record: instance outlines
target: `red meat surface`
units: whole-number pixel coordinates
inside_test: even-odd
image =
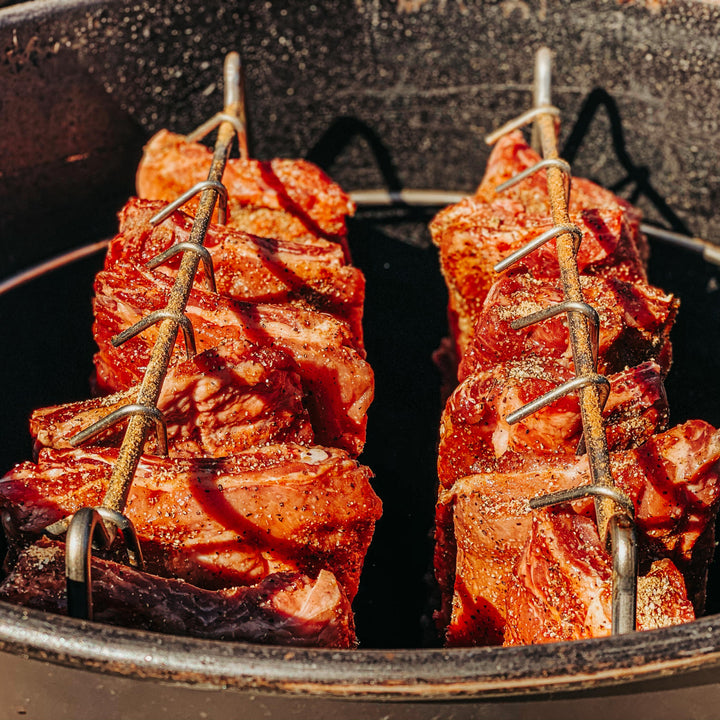
[[[610,557],[601,544],[594,521],[567,509],[534,512],[528,540],[508,581],[504,642],[505,646],[610,636],[612,628],[612,566]],[[693,621],[695,617],[692,605],[688,599],[682,575],[668,558],[652,563],[650,570],[638,577],[637,602],[637,630],[647,630]]]
[[[186,313],[193,326],[198,351],[210,349],[229,339],[251,346],[278,348],[287,353],[297,366],[316,438],[319,444],[341,447],[356,455],[361,451],[365,440],[367,413],[374,391],[373,373],[362,352],[356,347],[349,326],[326,313],[288,305],[242,303],[195,288],[190,295]],[[152,327],[116,348],[110,342],[111,338],[152,312],[165,307],[172,280],[167,275],[151,272],[139,266],[117,263],[112,271],[102,271],[96,275],[94,305],[95,319],[93,330],[99,349],[95,356],[97,387],[102,393],[127,389],[141,380],[157,335],[157,327]]]
[[[547,213],[540,215],[528,215],[517,201],[502,198],[489,205],[474,198],[467,198],[459,203],[444,209],[435,217],[430,226],[433,240],[440,250],[441,269],[449,290],[449,313],[451,330],[460,358],[472,336],[474,326],[490,287],[499,277],[494,268],[496,264],[551,228],[553,224]],[[608,206],[582,210],[571,216],[570,221],[581,229],[584,235],[577,255],[579,271],[585,274],[611,275],[627,281],[646,280],[645,268],[638,254],[625,213],[621,208]],[[554,238],[524,257],[520,262],[537,278],[553,278],[560,277]]]
[[[318,237],[344,242],[346,234],[346,218],[354,213],[354,206],[349,197],[316,166],[304,160],[274,159],[270,161],[244,160],[230,157],[222,180],[228,192],[229,224],[252,234],[288,240]],[[173,201],[196,184],[207,179],[212,157],[211,149],[202,144],[188,141],[182,136],[162,129],[152,137],[145,147],[136,178],[137,193],[140,198]],[[196,202],[188,204],[190,208],[196,206]]]
[[[503,136],[494,146],[487,164],[484,176],[475,194],[476,199],[490,203],[500,198],[513,200],[521,204],[527,214],[540,214],[548,212],[549,206],[546,171],[542,169],[499,194],[495,190],[502,183],[540,161],[540,156],[528,145],[520,131],[514,131]],[[640,256],[646,259],[648,250],[645,238],[638,232],[641,216],[640,211],[624,199],[618,197],[608,190],[586,179],[573,177],[568,207],[571,214],[584,209],[609,208],[619,208],[625,213],[632,235],[637,245]]]
[[[503,639],[508,579],[530,534],[531,516],[527,500],[540,495],[589,483],[587,457],[564,455],[517,456],[508,452],[497,472],[465,476],[440,493],[436,510],[435,570],[444,600],[437,617],[450,645],[499,644]],[[697,612],[702,611],[708,566],[714,549],[714,524],[720,498],[720,433],[704,421],[690,421],[651,438],[638,449],[611,453],[611,471],[617,487],[628,495],[634,504],[642,563],[668,557],[684,575],[689,595]],[[594,512],[591,500],[574,503],[578,511],[592,517]]]
[[[259,237],[233,228],[210,224],[203,244],[211,254],[217,291],[233,299],[251,302],[274,303],[289,302],[327,312],[349,324],[355,336],[358,346],[362,346],[362,318],[364,298],[364,277],[359,269],[346,264],[341,246],[318,237],[303,241]],[[111,271],[118,262],[145,264],[173,245],[189,239],[194,217],[178,210],[158,225],[152,226],[149,221],[166,203],[132,198],[121,211],[119,234],[110,242],[104,268]],[[157,271],[174,276],[180,261],[179,254],[158,267]],[[201,263],[198,282],[205,282],[204,269]]]
[[[535,278],[521,266],[494,283],[478,317],[473,337],[461,362],[458,375],[460,382],[470,374],[509,360],[521,360],[532,355],[555,358],[570,367],[574,367],[565,317],[565,313],[518,330],[512,330],[511,322],[561,302],[564,297],[560,281]],[[676,298],[642,282],[628,283],[613,277],[581,276],[581,288],[586,302],[598,312],[600,319],[598,371],[602,374],[610,374],[651,359],[657,362],[666,374],[671,364],[671,349],[669,335],[678,307]]]
[[[293,442],[308,445],[314,444],[314,436],[308,414],[303,404],[304,396],[296,365],[286,353],[279,349],[248,346],[238,342],[226,341],[216,347],[205,351],[188,360],[178,359],[171,365],[165,378],[157,405],[164,416],[167,428],[169,455],[177,457],[219,457],[269,443]],[[35,440],[36,454],[42,447],[69,448],[71,437],[108,415],[112,411],[136,401],[140,386],[111,395],[35,410],[30,418],[30,431]],[[92,439],[91,444],[119,447],[123,439],[125,424],[121,422]],[[146,445],[147,452],[156,452],[156,442],[152,435]]]
[[[355,646],[354,623],[350,605],[331,572],[322,569],[314,580],[300,573],[274,573],[251,587],[232,587],[214,591],[202,589],[183,581],[158,577],[109,560],[93,558],[91,567],[94,621],[158,632],[217,640],[230,640],[282,645],[347,648]],[[0,599],[27,607],[60,614],[67,614],[65,567],[65,545],[42,539],[23,552],[13,570],[0,586]]]
[[[471,474],[492,472],[497,466],[498,458],[509,451],[517,453],[574,453],[582,438],[582,423],[578,398],[575,393],[565,396],[511,426],[505,421],[506,416],[574,377],[574,372],[555,360],[534,355],[526,359],[506,362],[468,376],[455,390],[445,405],[441,420],[438,454],[438,474],[441,486],[450,487],[455,480]],[[669,411],[660,368],[655,362],[650,361],[609,376],[610,392],[603,412],[608,445],[611,450],[620,450],[638,446],[652,435],[666,429]]]
[[[175,577],[208,589],[256,583],[274,572],[299,571],[314,577],[322,568],[332,571],[350,601],[355,596],[366,551],[382,506],[369,481],[372,473],[339,449],[284,444],[253,448],[225,458],[188,460],[143,456],[134,477],[125,512],[136,527],[149,572],[167,577]],[[118,450],[96,447],[85,450],[41,450],[37,463],[18,463],[0,482],[0,506],[5,511],[15,546],[36,539],[48,525],[84,507],[100,505]]]

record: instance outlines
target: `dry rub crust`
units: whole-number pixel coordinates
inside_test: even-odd
[[[308,235],[343,242],[347,234],[346,220],[355,210],[352,200],[320,168],[304,160],[274,159],[270,161],[247,160],[229,158],[222,180],[228,191],[229,224],[242,230],[267,237],[300,238]],[[200,143],[188,142],[184,137],[162,129],[146,144],[136,177],[137,192],[140,198],[173,201],[196,183],[206,180],[212,157],[210,149]]]
[[[534,512],[529,538],[508,581],[504,642],[506,646],[610,636],[612,627],[612,561],[601,544],[594,519],[576,514],[570,507]],[[647,630],[692,621],[696,617],[687,596],[683,576],[668,558],[652,563],[649,571],[642,570],[638,578],[637,601],[637,630]]]
[[[363,561],[381,511],[381,502],[370,485],[371,471],[337,448],[304,447],[287,443],[253,448],[225,458],[180,459],[142,456],[124,509],[137,531],[149,571],[165,577],[177,577],[207,589],[254,584],[272,572],[299,571],[313,576],[323,568],[332,571],[350,600],[357,592]],[[37,463],[18,463],[0,482],[0,507],[5,510],[17,546],[36,540],[45,527],[85,507],[101,505],[112,466],[117,460],[118,449],[98,447],[84,450],[42,450]]]
[[[451,488],[441,491],[436,510],[436,574],[443,596],[437,619],[440,626],[446,628],[449,645],[500,644],[503,640],[508,579],[528,538],[531,525],[529,498],[589,482],[587,458],[570,455],[522,455],[507,453],[499,468],[461,478]],[[715,519],[720,501],[720,432],[703,421],[693,420],[653,437],[637,449],[611,453],[611,471],[619,488],[635,503],[641,557],[647,562],[663,558],[670,558],[685,578],[688,593],[698,614],[703,608],[707,568],[713,556]],[[592,515],[592,500],[576,504],[579,513]]]

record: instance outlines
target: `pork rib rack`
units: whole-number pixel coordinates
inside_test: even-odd
[[[442,412],[438,458],[439,494],[436,510],[435,569],[441,600],[435,618],[447,645],[522,644],[607,635],[610,631],[610,559],[595,524],[595,508],[591,499],[546,510],[531,510],[530,499],[592,482],[587,456],[575,455],[583,439],[579,403],[571,394],[560,397],[512,425],[505,417],[572,377],[573,358],[564,314],[521,328],[516,321],[563,300],[555,239],[549,241],[498,275],[493,269],[499,262],[547,231],[554,224],[545,169],[497,192],[496,187],[542,161],[517,130],[502,136],[493,148],[483,180],[474,195],[440,212],[430,226],[448,288],[451,341],[444,344],[444,367],[454,368],[455,376],[445,380],[455,386]],[[583,235],[576,254],[582,296],[599,314],[596,370],[609,376],[609,395],[603,411],[612,478],[634,506],[639,556],[637,606],[638,630],[691,620],[703,607],[707,569],[713,553],[715,519],[720,501],[720,434],[705,422],[693,421],[668,429],[668,408],[662,382],[673,360],[669,336],[679,301],[647,283],[647,244],[639,229],[640,214],[634,207],[589,181],[573,177],[569,202],[570,219]]]
[[[168,457],[156,455],[161,444],[143,434],[122,506],[144,549],[144,570],[119,564],[117,542],[91,559],[94,618],[122,625],[202,637],[308,646],[352,647],[356,642],[351,605],[382,504],[370,485],[372,472],[356,460],[364,445],[367,410],[373,396],[373,373],[365,358],[362,330],[364,278],[348,261],[345,218],[354,209],[349,199],[320,169],[304,161],[229,159],[218,148],[237,128],[223,116],[215,153],[201,144],[163,130],[149,141],[137,175],[138,198],[131,198],[120,213],[120,226],[94,284],[95,398],[37,410],[31,418],[36,460],[17,464],[0,482],[0,503],[11,544],[8,575],[0,587],[0,598],[54,612],[69,612],[62,567],[63,545],[40,537],[46,529],[83,508],[105,506],[132,433],[104,426],[81,448],[75,447],[78,431],[134,401],[141,405],[158,367],[158,348],[168,347],[168,312],[176,334],[186,320],[194,330],[184,336],[188,356],[168,351],[154,403],[166,426]],[[165,209],[168,201],[207,178],[211,188],[183,208]],[[163,320],[119,343],[117,338],[155,313]],[[225,198],[230,222],[216,225],[213,192]],[[218,175],[218,156],[227,165],[221,186]],[[174,308],[180,287],[182,319]]]

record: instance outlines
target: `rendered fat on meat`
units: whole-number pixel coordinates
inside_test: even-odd
[[[208,589],[256,583],[273,572],[300,571],[314,577],[322,568],[332,571],[350,601],[355,596],[365,555],[382,507],[370,484],[371,471],[337,449],[284,444],[253,448],[225,458],[189,460],[142,456],[131,487],[125,511],[138,532],[149,572],[163,576],[176,577]],[[6,513],[8,530],[16,547],[36,539],[48,525],[86,506],[98,506],[102,501],[113,464],[117,458],[117,449],[97,447],[85,450],[41,450],[37,463],[24,462],[14,467],[0,482],[0,505]]]
[[[458,375],[460,381],[472,373],[489,368],[500,362],[525,358],[533,354],[554,358],[573,368],[572,355],[564,313],[515,331],[511,326],[512,321],[555,305],[565,299],[560,281],[535,278],[521,266],[506,274],[492,286],[477,320],[473,337],[461,362]],[[598,356],[598,372],[608,375],[648,360],[656,360],[665,374],[669,370],[672,354],[669,336],[679,305],[675,298],[652,286],[639,282],[629,283],[612,277],[580,276],[580,284],[585,301],[598,312],[600,320]]]
[[[368,410],[374,391],[373,373],[362,352],[356,347],[348,325],[325,313],[286,304],[242,303],[195,287],[190,295],[185,313],[192,323],[198,352],[215,347],[227,339],[259,347],[278,348],[287,353],[297,366],[316,440],[319,444],[340,447],[357,456],[364,445]],[[153,326],[116,348],[111,344],[111,338],[152,312],[165,307],[172,280],[162,273],[153,273],[137,265],[117,263],[112,271],[102,271],[96,276],[93,306],[95,315],[93,330],[99,349],[95,356],[97,387],[102,392],[115,392],[141,382],[158,330]]]
[[[505,419],[508,415],[574,377],[575,373],[565,365],[551,358],[532,355],[524,360],[513,360],[470,375],[456,388],[446,403],[442,414],[438,452],[438,474],[441,487],[450,487],[455,480],[471,474],[492,472],[497,466],[498,459],[507,452],[558,453],[575,453],[582,438],[582,422],[576,393],[568,394],[511,426]],[[610,392],[603,410],[609,450],[622,450],[641,445],[650,436],[666,429],[669,411],[660,367],[652,360],[609,376]]]
[[[504,642],[506,646],[610,636],[612,628],[612,565],[610,557],[601,544],[594,521],[569,509],[560,508],[534,512],[529,538],[508,581]],[[637,630],[648,630],[693,621],[695,617],[692,604],[688,599],[682,575],[669,558],[652,562],[649,570],[642,571],[638,578],[637,599]]]
[[[274,159],[270,161],[229,158],[222,180],[228,192],[228,224],[255,235],[288,240],[321,237],[346,245],[346,218],[354,212],[353,202],[320,168],[304,160]],[[162,129],[146,144],[136,177],[137,194],[141,198],[172,201],[196,184],[207,179],[212,157],[211,150],[200,143],[188,142],[184,137]]]
[[[169,454],[174,457],[220,457],[265,444],[291,442],[307,445],[314,445],[314,436],[308,414],[303,404],[304,395],[296,364],[280,349],[259,347],[227,340],[187,360],[177,355],[164,380],[157,404],[165,419]],[[35,442],[36,455],[42,447],[71,448],[70,438],[105,417],[111,412],[136,401],[140,386],[111,395],[33,411],[30,421],[30,430]],[[119,423],[91,440],[92,444],[119,447],[124,436],[125,423]],[[158,447],[152,433],[146,444],[146,450],[153,453]]]
[[[216,640],[228,640],[302,647],[350,648],[355,645],[354,623],[350,604],[332,574],[322,569],[314,579],[298,572],[272,573],[254,586],[226,588],[214,591],[198,588],[184,581],[158,577],[110,560],[93,557],[91,568],[94,621],[157,632]],[[0,585],[0,599],[27,607],[60,614],[67,614],[65,563],[65,545],[45,539],[41,539],[24,551],[12,571]]]
[[[441,269],[449,290],[449,317],[451,332],[456,344],[458,357],[462,356],[472,336],[474,326],[490,287],[499,277],[494,268],[496,264],[554,226],[546,208],[542,215],[529,215],[517,201],[500,199],[491,204],[481,202],[474,198],[468,198],[444,209],[433,220],[430,227],[433,240],[440,250]],[[583,234],[577,257],[579,271],[584,274],[612,275],[627,281],[646,280],[645,269],[633,240],[624,210],[619,205],[582,210],[572,215],[569,221],[579,227]],[[554,238],[524,257],[521,261],[537,278],[553,278],[560,277]]]
[[[292,302],[329,313],[350,325],[358,346],[362,348],[362,320],[364,297],[364,277],[360,270],[347,264],[342,249],[337,243],[314,237],[302,241],[260,237],[226,226],[210,224],[203,243],[210,253],[218,292],[235,300],[266,303]],[[150,225],[150,220],[166,203],[133,198],[121,210],[119,234],[110,242],[104,268],[110,270],[119,262],[145,264],[173,245],[188,240],[194,218],[179,210],[157,225]],[[180,260],[179,254],[158,267],[157,271],[175,276]],[[206,280],[202,263],[199,272],[201,282]]]
[[[437,615],[438,625],[445,627],[448,645],[498,644],[502,643],[508,578],[530,533],[531,519],[529,498],[589,483],[586,457],[558,455],[549,459],[547,455],[517,457],[508,453],[497,473],[470,475],[440,493],[436,510],[435,568],[443,599]],[[683,575],[689,595],[698,614],[702,610],[708,566],[713,555],[715,519],[720,498],[720,432],[705,422],[694,419],[653,437],[638,449],[611,453],[611,470],[616,484],[634,502],[642,563],[669,557]],[[579,512],[591,516],[594,510],[591,500],[574,503]]]

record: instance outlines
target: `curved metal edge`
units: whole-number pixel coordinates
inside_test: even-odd
[[[650,681],[666,685],[670,676],[677,682],[696,674],[720,676],[720,616],[711,616],[671,628],[598,639],[509,648],[406,649],[396,650],[336,650],[295,648],[203,640],[147,632],[82,621],[0,602],[0,652],[79,670],[206,688],[365,700],[414,700],[418,701],[471,700],[577,692]],[[60,256],[13,279],[0,294],[28,282],[43,271],[52,270],[106,248],[107,240]]]
[[[82,621],[0,602],[0,650],[30,659],[87,671],[208,688],[263,691],[279,694],[314,695],[345,698],[430,701],[456,699],[479,699],[579,691],[668,677],[678,678],[703,669],[716,674],[720,666],[720,623],[717,617],[708,617],[692,623],[638,634],[534,646],[399,650],[340,650],[295,648],[182,638]]]

